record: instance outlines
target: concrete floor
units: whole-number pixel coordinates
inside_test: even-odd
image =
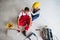
[[[42,39],[39,35],[39,32],[35,31],[35,29],[37,29],[41,26],[45,25],[46,23],[49,27],[50,28],[51,28],[54,35],[54,36],[58,36],[56,37],[60,40],[59,37],[60,39],[60,0],[0,0],[0,40],[23,40],[25,37],[21,34],[23,33],[18,33],[17,31],[13,30],[8,30],[7,35],[5,31],[6,31],[5,24],[5,23],[10,22],[14,23],[15,27],[17,27],[16,24],[17,24],[16,21],[20,10],[24,8],[26,6],[27,6],[31,9],[32,4],[36,1],[42,2],[41,3],[41,8],[40,6],[41,10],[41,12],[40,10],[41,14],[40,17],[34,21],[33,22],[33,23],[28,32],[27,33],[31,32],[31,31],[37,34],[37,35],[39,39],[39,40],[43,40]],[[37,39],[33,39],[31,40],[35,40]],[[34,28],[34,29],[33,30],[33,28]],[[27,38],[27,40],[28,40],[28,39]],[[55,40],[55,39],[54,38],[54,40]]]

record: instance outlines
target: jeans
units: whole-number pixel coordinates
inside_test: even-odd
[[[39,17],[39,14],[34,15],[32,14],[31,13],[32,17],[32,21],[33,21]]]

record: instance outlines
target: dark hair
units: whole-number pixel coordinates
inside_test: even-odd
[[[26,6],[24,10],[26,11],[29,11],[29,8],[27,7]]]

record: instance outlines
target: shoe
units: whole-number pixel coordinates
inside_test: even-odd
[[[26,36],[26,31],[24,31],[26,30],[22,31],[23,35]]]
[[[20,30],[17,30],[17,32],[20,32]]]

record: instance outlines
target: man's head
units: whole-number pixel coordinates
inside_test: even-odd
[[[27,7],[25,7],[24,12],[27,13],[29,12],[29,8]]]

